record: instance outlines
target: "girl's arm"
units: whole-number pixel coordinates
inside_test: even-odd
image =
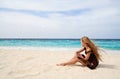
[[[84,59],[85,60],[87,61],[89,58],[91,53],[91,49],[89,47],[87,50],[87,53]]]
[[[84,47],[83,46],[80,50],[76,51],[77,54],[82,53],[80,52],[84,51]]]
[[[85,57],[84,58],[81,54],[80,56],[83,60],[87,61],[89,58],[91,53],[91,49],[88,48],[87,51],[87,53]]]
[[[87,53],[84,59],[85,60],[87,61],[89,59],[91,52],[87,52]]]

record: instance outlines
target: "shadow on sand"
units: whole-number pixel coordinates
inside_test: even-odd
[[[113,69],[118,69],[115,65],[107,64],[99,64],[98,68],[102,68]]]
[[[118,69],[118,67],[112,64],[113,65],[109,64],[99,64],[97,68],[101,68],[112,69]],[[83,67],[87,67],[82,65],[76,64],[72,65],[69,66],[72,66]]]

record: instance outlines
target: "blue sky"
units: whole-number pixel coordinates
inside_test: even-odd
[[[0,38],[80,38],[83,36],[87,36],[91,38],[107,38],[120,39],[120,1],[118,0],[92,0],[94,1],[88,0],[0,0]]]

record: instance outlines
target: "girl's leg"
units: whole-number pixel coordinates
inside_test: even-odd
[[[59,64],[56,64],[59,66],[60,65],[64,66],[70,64],[74,63],[73,64],[77,61],[76,60],[75,58],[77,58],[77,53],[75,53],[72,59],[67,62]]]
[[[64,65],[69,65],[74,64],[79,61],[78,60],[77,58],[73,58],[69,61],[64,63],[61,63],[61,65],[66,66]]]
[[[67,65],[76,64],[74,63],[79,62],[83,65],[85,65],[85,64],[80,58],[79,60],[76,52],[75,54],[71,60],[67,62],[59,64],[57,64],[58,66],[60,65],[64,66]]]

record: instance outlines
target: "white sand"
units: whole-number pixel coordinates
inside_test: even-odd
[[[75,65],[67,66],[56,66],[57,62],[58,63],[64,62],[70,59],[73,55],[75,51],[76,50],[49,50],[33,49],[35,50],[28,48],[30,49],[20,49],[22,48],[15,49],[11,49],[5,48],[7,49],[0,48],[0,79],[76,79],[74,78],[79,79],[120,79],[120,51],[113,51],[107,50],[106,53],[102,53],[103,62],[100,62],[100,65],[94,70],[90,70],[90,69],[86,67],[82,67],[80,63],[76,63]]]

